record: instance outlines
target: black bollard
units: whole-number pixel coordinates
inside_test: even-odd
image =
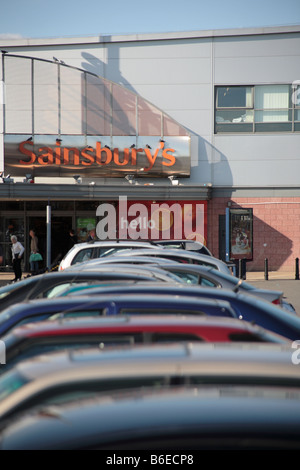
[[[264,279],[267,280],[268,280],[268,258],[265,258],[265,264]]]
[[[295,267],[295,280],[299,280],[299,258],[296,258]]]

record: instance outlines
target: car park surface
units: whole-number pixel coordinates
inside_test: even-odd
[[[6,353],[6,364],[0,364],[0,374],[24,359],[46,353],[53,350],[102,345],[101,349],[110,346],[124,344],[131,345],[145,343],[147,344],[180,341],[227,342],[264,342],[291,343],[287,339],[244,321],[232,318],[188,315],[131,315],[104,317],[62,318],[58,320],[34,322],[15,328],[9,333],[2,337]]]

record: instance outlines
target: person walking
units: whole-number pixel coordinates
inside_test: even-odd
[[[12,282],[15,282],[19,280],[21,280],[22,275],[21,262],[22,256],[25,250],[22,244],[18,241],[16,236],[12,234],[11,238],[12,246],[11,248],[12,252],[12,264],[15,277]]]
[[[76,234],[74,229],[70,229],[69,236],[70,234],[70,238],[69,249],[70,249],[76,244],[78,243],[78,238]]]
[[[38,252],[39,254],[38,245],[38,239],[36,235],[35,230],[31,229],[29,232],[30,238],[31,236],[30,248],[30,252],[31,252],[29,260],[30,262],[30,266],[32,275],[34,275],[38,273],[39,267],[39,260],[36,259],[41,257],[36,256]]]

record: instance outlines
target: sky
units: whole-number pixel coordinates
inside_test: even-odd
[[[42,38],[132,34],[172,32],[204,30],[238,28],[292,25],[300,25],[300,0],[252,0],[246,3],[240,0],[154,0],[148,1],[136,0],[0,0],[1,9],[0,18],[0,39],[27,38]]]

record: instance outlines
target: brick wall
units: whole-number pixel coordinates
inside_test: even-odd
[[[207,245],[215,256],[219,257],[219,215],[224,215],[230,200],[232,208],[253,208],[253,261],[247,262],[247,270],[264,270],[264,266],[265,258],[268,258],[269,271],[293,271],[295,267],[295,260],[300,257],[300,198],[290,198],[215,198],[208,202],[208,241]]]

